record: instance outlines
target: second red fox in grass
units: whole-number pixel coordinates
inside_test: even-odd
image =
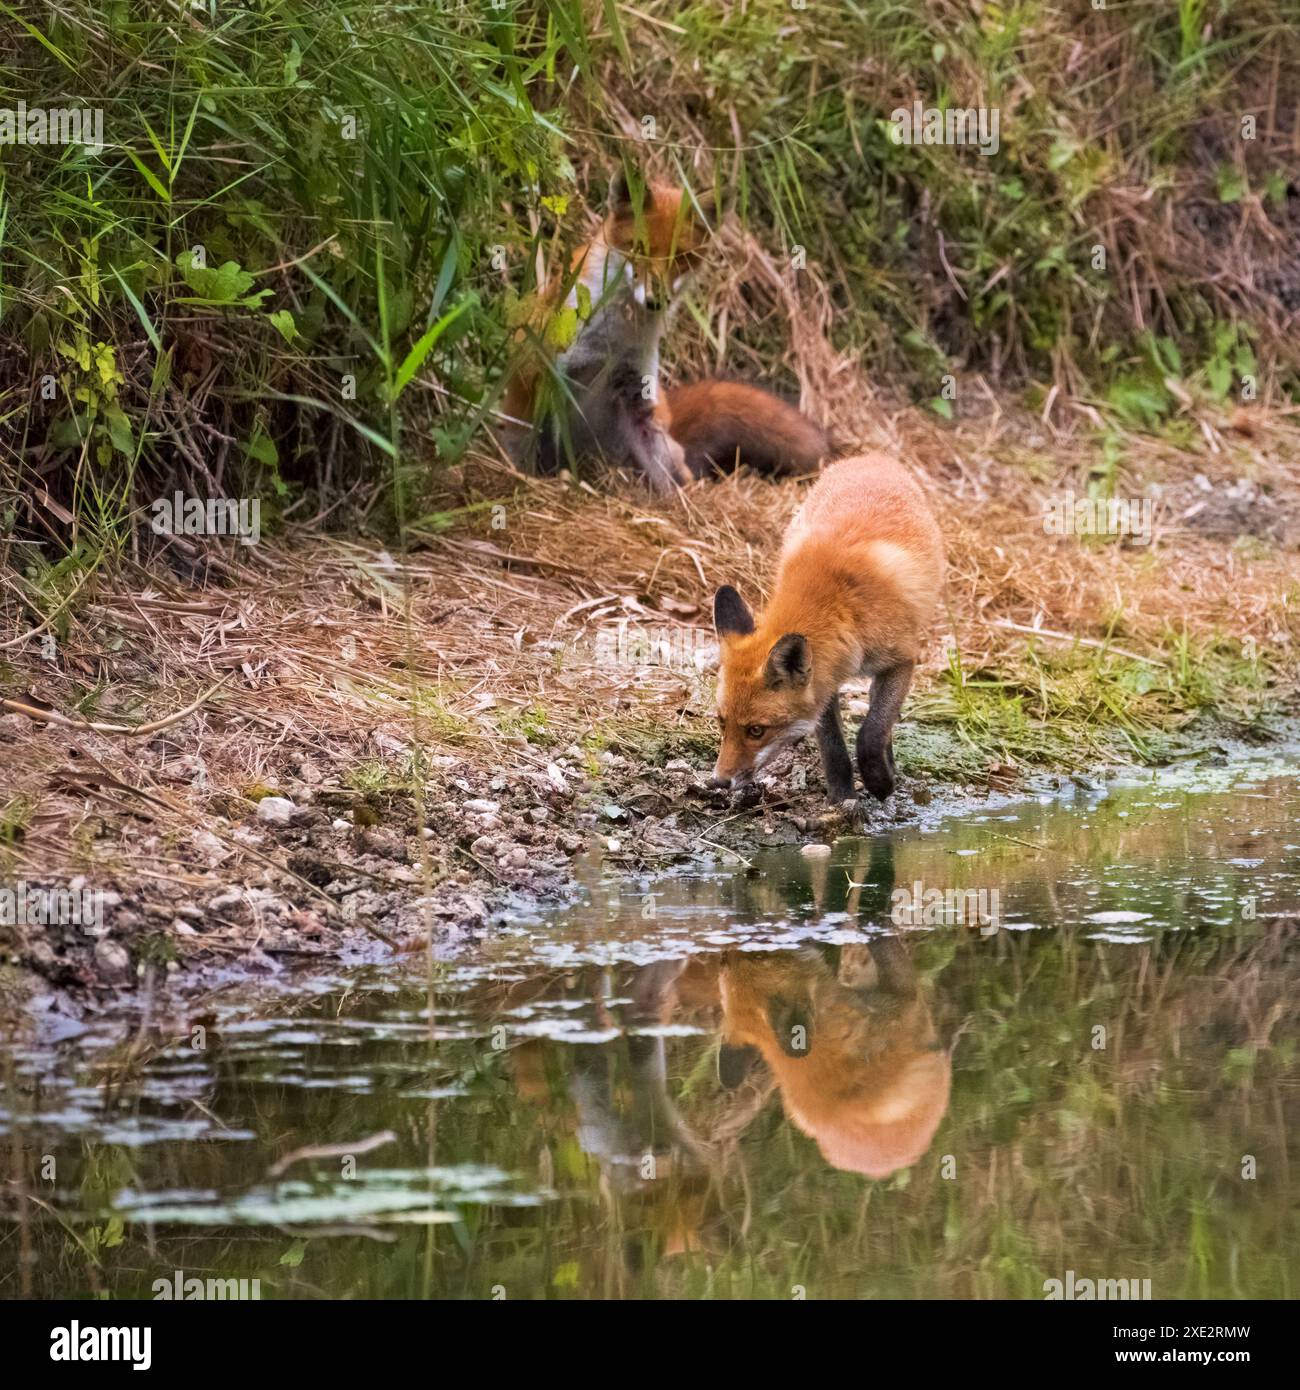
[[[863,674],[872,677],[870,708],[856,736],[856,762],[865,790],[883,801],[895,786],[892,733],[941,590],[945,558],[938,527],[919,485],[899,462],[882,454],[868,454],[831,464],[813,488],[786,532],[771,601],[756,620],[734,587],[724,585],[715,596],[715,626],[721,646],[717,701],[721,746],[714,775],[721,784],[743,786],[780,751],[816,731],[831,798],[838,803],[854,795],[853,766],[842,733],[838,692],[844,681]]]
[[[551,364],[554,382],[535,353],[519,358],[509,378],[504,403],[509,418],[534,423],[536,437],[531,441],[514,428],[506,432],[506,445],[521,462],[532,458],[541,471],[555,471],[563,453],[602,456],[617,467],[632,462],[659,492],[741,463],[761,473],[786,474],[812,472],[828,450],[824,431],[800,411],[767,391],[739,382],[706,380],[660,391],[659,347],[677,294],[704,257],[710,231],[682,188],[652,181],[645,185],[639,203],[621,171],[612,182],[609,211],[598,234],[574,255],[569,281],[558,279],[540,305],[534,338],[560,309],[588,311],[571,342]],[[704,200],[705,217],[716,216],[711,201]]]

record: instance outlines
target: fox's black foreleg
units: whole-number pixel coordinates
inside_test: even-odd
[[[842,730],[839,698],[838,693],[833,695],[819,718],[817,726],[817,739],[825,773],[830,800],[837,804],[854,797],[853,767]]]
[[[911,682],[914,662],[903,662],[875,675],[872,681],[869,711],[858,731],[856,749],[859,774],[867,791],[882,802],[891,794],[895,786],[895,769],[892,748],[892,730]]]

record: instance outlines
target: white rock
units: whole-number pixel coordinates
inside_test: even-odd
[[[295,808],[294,803],[288,798],[269,796],[261,799],[257,804],[257,820],[270,825],[286,826],[290,824]]]
[[[804,857],[813,858],[829,857],[831,853],[831,846],[820,843],[810,843],[805,845],[801,849],[801,853]]]
[[[100,938],[94,949],[94,957],[96,964],[103,974],[112,979],[127,979],[130,973],[130,958],[128,952],[120,945],[106,938]]]

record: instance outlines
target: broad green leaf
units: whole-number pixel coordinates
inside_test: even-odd
[[[412,347],[399,367],[394,384],[394,396],[399,395],[422,365],[432,348],[450,325],[476,301],[470,296],[463,300],[433,325]]]

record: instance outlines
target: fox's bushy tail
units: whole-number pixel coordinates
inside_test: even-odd
[[[768,391],[744,383],[710,379],[668,389],[664,394],[670,417],[669,432],[683,448],[688,466],[696,477],[733,470],[741,464],[758,473],[775,476],[795,476],[813,472],[829,452],[828,436],[821,426],[793,406]]]

